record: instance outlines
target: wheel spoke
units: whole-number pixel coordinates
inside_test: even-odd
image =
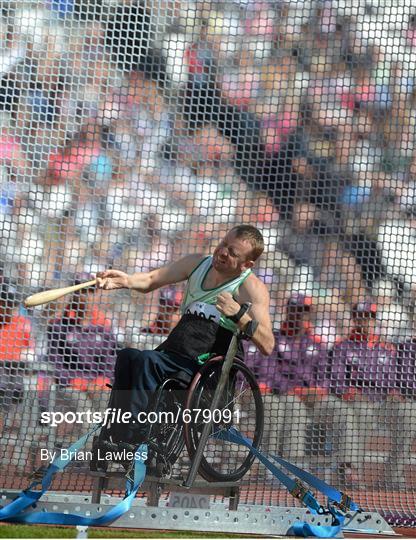
[[[199,472],[208,480],[237,480],[243,476],[250,467],[254,457],[250,450],[232,442],[216,437],[230,427],[235,419],[234,414],[237,406],[243,406],[247,413],[240,417],[239,429],[243,435],[249,436],[253,441],[253,446],[258,447],[261,441],[263,425],[263,405],[261,395],[254,376],[247,366],[240,362],[235,362],[232,370],[232,375],[226,386],[219,409],[223,411],[228,408],[233,414],[229,422],[222,421],[213,424],[210,438],[203,455]],[[208,408],[212,400],[213,393],[218,377],[216,370],[221,368],[218,364],[208,366],[202,369],[201,377],[188,399],[187,408]],[[200,431],[205,421],[198,421],[184,427],[187,434],[187,448],[191,459],[195,452],[201,435]]]

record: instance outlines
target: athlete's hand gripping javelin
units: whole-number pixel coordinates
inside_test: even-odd
[[[112,290],[125,288],[129,288],[128,280],[129,276],[124,272],[117,270],[110,269],[105,271],[97,273],[97,287],[106,290]]]

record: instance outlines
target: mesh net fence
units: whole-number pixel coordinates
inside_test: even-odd
[[[192,252],[209,256],[232,226],[251,223],[263,233],[266,249],[253,270],[270,291],[270,311],[276,343],[269,358],[259,353],[253,343],[246,347],[246,363],[256,374],[264,404],[263,449],[287,459],[349,492],[367,508],[377,510],[397,524],[413,523],[416,494],[414,440],[416,433],[415,375],[416,169],[415,106],[416,12],[411,0],[226,0],[72,0],[22,1],[2,3],[0,17],[1,52],[0,57],[0,426],[0,480],[2,488],[26,488],[28,474],[42,463],[40,450],[61,451],[88,429],[87,421],[73,422],[75,412],[101,411],[107,408],[117,351],[127,348],[154,349],[179,322],[183,283],[145,294],[129,290],[107,291],[88,289],[32,309],[21,304],[29,294],[85,281],[109,267],[130,273],[146,272]],[[243,480],[243,501],[261,504],[297,504],[255,461]],[[247,435],[255,431],[256,399],[248,380],[240,373],[231,392],[234,418]],[[92,488],[87,459],[79,459],[54,482],[53,489],[87,492]],[[209,442],[206,461],[222,473],[244,458],[244,450]],[[73,414],[57,426],[42,421],[49,410]],[[174,466],[174,473],[185,473],[189,466],[189,454],[184,448]]]

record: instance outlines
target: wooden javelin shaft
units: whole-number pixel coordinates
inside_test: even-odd
[[[32,307],[48,303],[58,299],[66,295],[77,291],[86,288],[96,285],[96,279],[94,279],[89,281],[74,285],[55,289],[47,290],[34,294],[28,297],[24,301],[24,305],[27,307]]]

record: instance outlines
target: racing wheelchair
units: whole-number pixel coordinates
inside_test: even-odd
[[[264,420],[264,411],[261,393],[254,374],[236,355],[239,343],[244,335],[236,329],[225,357],[217,356],[207,360],[193,377],[182,371],[178,371],[164,381],[155,393],[148,409],[156,414],[163,413],[164,422],[148,424],[145,441],[148,446],[147,466],[154,476],[161,478],[171,478],[174,466],[185,447],[191,463],[190,471],[184,485],[190,488],[198,472],[207,481],[235,482],[241,479],[249,470],[254,460],[254,455],[250,450],[218,437],[221,431],[227,430],[233,426],[244,436],[251,440],[253,447],[258,448],[262,440]],[[94,457],[90,464],[90,470],[98,470]],[[132,474],[133,462],[127,469],[127,476]]]

